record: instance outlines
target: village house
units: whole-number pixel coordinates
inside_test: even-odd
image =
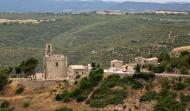
[[[90,70],[89,66],[79,65],[70,65],[68,69],[68,75],[70,79],[74,79],[78,77],[77,76],[81,77],[87,75],[87,72],[88,74]]]
[[[117,71],[118,70],[124,69],[122,68],[124,61],[114,60],[112,60],[111,63],[111,68],[112,68]]]
[[[138,64],[142,66],[145,65],[150,65],[148,64],[152,65],[156,65],[154,66],[158,65],[158,58],[154,57],[150,58],[136,57],[138,58],[135,58],[135,64]]]
[[[134,72],[134,70],[135,64],[124,64],[124,61],[116,60],[112,60],[111,63],[111,67],[109,69],[105,69],[104,72],[110,74],[123,74],[121,75],[129,74],[133,74]]]

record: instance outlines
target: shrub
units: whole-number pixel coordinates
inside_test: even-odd
[[[186,78],[188,79],[185,79],[185,83],[189,85],[190,85],[190,78]]]
[[[186,84],[182,83],[176,83],[176,85],[175,83],[173,87],[174,89],[175,90],[182,90],[186,88]]]
[[[79,79],[81,76],[80,75],[76,75],[76,79]]]
[[[9,108],[10,104],[8,101],[3,101],[1,104],[0,108]]]
[[[165,68],[166,71],[169,72],[173,72],[173,68],[172,68],[171,64],[167,64]]]
[[[4,89],[4,88],[8,83],[9,79],[8,81],[8,76],[4,74],[0,74],[0,91]]]
[[[93,81],[93,82],[96,81],[101,81],[103,77],[103,72],[104,74],[103,69],[99,69],[95,71],[91,71],[89,75],[89,79]]]
[[[161,65],[155,67],[153,67],[152,71],[155,73],[163,73],[165,71],[165,67]]]
[[[88,89],[93,87],[94,85],[93,81],[91,81],[87,78],[83,78],[81,81],[80,85],[80,89]]]
[[[137,90],[143,88],[143,86],[140,82],[136,81],[132,84],[131,83],[132,89],[133,89]]]
[[[136,67],[135,66],[135,71],[136,73],[140,73],[141,71],[141,67],[138,63]]]
[[[181,69],[180,67],[180,73],[185,75],[189,73],[187,68],[186,67],[182,67]]]
[[[74,111],[70,108],[65,107],[63,108],[54,110],[57,111]]]
[[[134,78],[148,80],[153,79],[155,76],[156,75],[152,73],[148,73],[142,72],[138,74],[134,74],[133,77]]]
[[[170,83],[168,79],[164,79],[161,81],[161,85],[163,89],[169,89],[170,87]]]
[[[156,99],[157,94],[154,90],[153,92],[149,92],[140,97],[140,101],[150,101]]]
[[[70,96],[75,98],[81,94],[82,90],[80,88],[76,88],[71,92]]]
[[[120,76],[118,75],[110,75],[112,76],[108,76],[108,77],[104,83],[105,88],[106,87],[110,87],[110,88],[115,86],[120,79]]]
[[[20,86],[19,86],[16,90],[15,94],[19,94],[23,93],[24,89],[24,86],[22,85]]]
[[[61,94],[57,94],[55,98],[56,101],[62,101],[62,99],[63,99]]]
[[[23,104],[23,107],[26,108],[30,106],[30,102],[26,102],[26,100]]]
[[[79,95],[76,100],[78,101],[76,102],[83,102],[87,97],[88,96],[80,95]]]
[[[70,101],[70,95],[68,91],[69,90],[64,90],[62,94],[57,94],[55,98],[57,101],[62,101],[62,99],[65,103],[66,102]]]
[[[187,104],[188,103],[190,102],[190,96],[188,95],[181,94],[180,96],[181,102],[181,104],[185,107]]]

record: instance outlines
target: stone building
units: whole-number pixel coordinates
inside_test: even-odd
[[[80,76],[81,77],[86,75],[89,71],[89,70],[88,66],[80,65],[70,65],[68,69],[68,75],[70,79],[74,79],[78,76]]]
[[[112,60],[111,63],[111,68],[115,69],[116,70],[121,70],[124,62],[122,61],[116,60]]]
[[[154,57],[153,58],[149,58],[137,57],[139,58],[135,58],[135,64],[144,65],[149,65],[147,64],[154,65],[158,65],[158,58]]]
[[[60,54],[55,54],[53,53],[53,49],[52,44],[48,43],[46,45],[44,58],[43,59],[43,72],[45,77],[43,78],[51,80],[63,79],[66,79],[67,77],[67,59],[64,55]]]

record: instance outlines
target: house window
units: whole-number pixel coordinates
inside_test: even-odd
[[[56,62],[56,66],[57,68],[59,64],[57,63],[59,62]]]
[[[51,53],[50,52],[50,45],[48,45],[48,49],[47,54]]]

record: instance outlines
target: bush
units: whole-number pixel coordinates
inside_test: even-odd
[[[161,81],[161,85],[163,89],[170,89],[170,81],[168,79],[164,79]]]
[[[138,74],[134,74],[133,77],[134,78],[140,79],[149,80],[155,78],[155,74],[151,73],[148,73],[142,72]]]
[[[9,79],[8,81],[8,76],[4,74],[0,74],[0,91],[4,89],[4,88],[8,83]]]
[[[165,67],[161,65],[155,67],[153,67],[152,71],[155,73],[163,73],[165,71]]]
[[[141,97],[140,96],[140,101],[150,101],[156,99],[157,94],[154,90],[153,92],[149,92],[145,94]]]
[[[105,88],[106,87],[109,87],[110,88],[115,86],[120,79],[120,76],[116,75],[110,75],[112,76],[108,76],[108,77],[104,83]]]
[[[95,71],[91,71],[89,75],[89,79],[93,81],[93,82],[96,81],[101,81],[103,77],[103,72],[104,74],[103,69],[99,69]]]
[[[132,89],[133,89],[137,90],[143,88],[143,86],[140,82],[136,81],[132,84],[131,83]]]
[[[64,90],[62,94],[57,94],[55,98],[57,101],[62,101],[66,102],[70,101],[70,95],[68,91],[69,90]]]
[[[70,108],[65,107],[63,108],[54,110],[57,111],[74,111]]]
[[[81,94],[82,90],[79,88],[75,88],[70,94],[71,97],[75,98],[79,96]]]
[[[76,98],[77,102],[83,102],[87,97],[88,96],[80,95]]]
[[[19,94],[23,93],[24,89],[24,86],[20,85],[22,86],[19,86],[16,90],[15,94]]]
[[[181,102],[181,104],[185,107],[190,101],[190,96],[188,95],[181,94],[180,96]]]
[[[168,64],[168,66],[167,64],[165,68],[166,72],[173,72],[173,68],[172,68],[171,64]]]
[[[95,83],[92,81],[91,81],[87,78],[83,78],[81,81],[80,85],[80,89],[88,89],[93,87]]]
[[[30,106],[30,102],[24,102],[23,105],[24,108],[26,108]]]
[[[8,101],[3,101],[1,104],[0,108],[9,108],[10,104]]]
[[[174,84],[174,87],[173,85],[174,90],[182,90],[186,88],[186,84],[182,83],[176,83],[178,84]]]
[[[138,63],[137,66],[134,68],[136,73],[140,73],[141,71],[141,67]]]
[[[55,98],[56,101],[62,101],[62,99],[63,99],[61,94],[57,94]]]
[[[180,70],[180,73],[185,75],[189,73],[187,68],[186,67],[182,67]]]
[[[76,75],[76,79],[79,79],[81,76],[80,75]]]

